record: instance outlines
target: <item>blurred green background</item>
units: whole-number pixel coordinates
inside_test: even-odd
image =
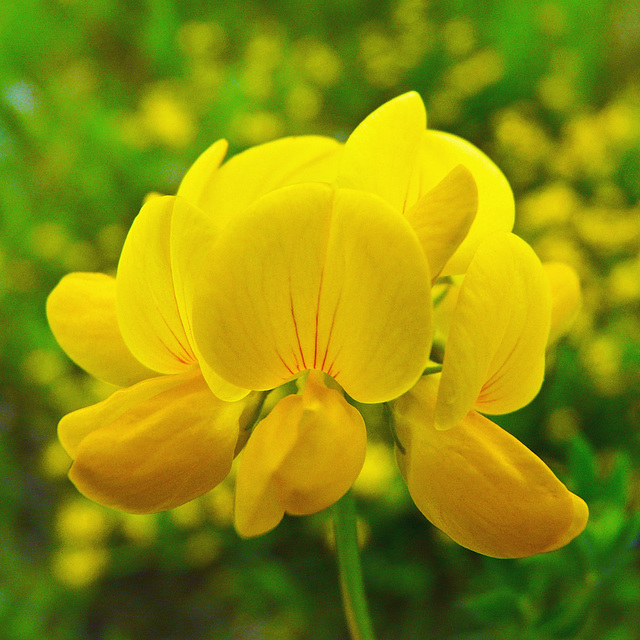
[[[76,270],[114,271],[126,231],[148,191],[173,193],[188,165],[216,138],[227,137],[233,153],[281,135],[319,133],[344,139],[363,117],[387,99],[414,88],[427,104],[430,126],[462,135],[487,152],[506,173],[518,198],[517,232],[530,242],[543,260],[566,260],[578,270],[584,286],[584,307],[576,324],[550,357],[544,390],[529,407],[499,422],[541,455],[592,510],[587,532],[563,550],[522,561],[487,559],[454,545],[430,526],[411,503],[387,446],[375,440],[357,489],[365,572],[374,620],[381,639],[570,639],[634,640],[640,638],[640,438],[640,2],[631,0],[454,0],[210,0],[11,0],[0,4],[0,610],[0,637],[15,640],[347,639],[326,515],[286,520],[273,532],[257,540],[239,541],[231,525],[232,487],[225,484],[200,500],[157,516],[127,516],[99,507],[80,496],[65,476],[70,462],[55,440],[56,423],[63,414],[104,397],[111,389],[92,380],[65,358],[46,328],[45,297],[64,273]]]

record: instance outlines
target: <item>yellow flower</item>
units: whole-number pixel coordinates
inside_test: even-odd
[[[464,273],[479,243],[492,232],[512,230],[515,208],[513,195],[507,180],[494,163],[474,146],[452,134],[426,129],[426,115],[423,102],[417,93],[411,92],[388,102],[363,121],[346,142],[337,182],[342,186],[368,191],[380,196],[397,210],[403,212],[419,238],[429,262],[432,277]]]
[[[505,414],[526,405],[537,394],[544,375],[544,351],[553,322],[553,338],[557,327],[565,321],[568,308],[576,304],[565,291],[575,292],[574,274],[569,270],[549,269],[545,271],[530,247],[512,234],[498,233],[480,244],[461,286],[450,329],[441,374],[422,378],[415,388],[394,402],[397,435],[403,450],[397,449],[397,458],[413,499],[425,516],[457,542],[482,554],[498,557],[520,557],[560,548],[583,530],[589,514],[586,504],[566,488],[534,453],[480,413]],[[551,291],[558,292],[552,301]]]
[[[414,92],[388,102],[362,122],[344,145],[319,137],[285,139],[251,149],[220,166],[227,145],[217,142],[197,160],[185,177],[176,197],[153,198],[143,207],[126,240],[115,280],[95,274],[71,274],[51,294],[47,311],[55,336],[73,359],[92,373],[127,387],[104,402],[62,418],[59,438],[75,461],[69,474],[81,491],[99,502],[137,513],[176,507],[213,487],[227,475],[235,452],[243,448],[237,473],[235,523],[241,536],[259,535],[275,527],[285,514],[311,514],[330,506],[349,490],[363,466],[366,441],[365,422],[344,395],[362,403],[396,402],[401,467],[417,504],[430,519],[463,544],[492,555],[506,554],[493,540],[503,540],[508,555],[526,555],[561,545],[578,532],[577,502],[541,462],[534,471],[529,457],[504,458],[505,469],[524,462],[523,474],[532,480],[530,494],[516,482],[510,499],[482,493],[477,526],[475,503],[447,498],[446,483],[478,468],[485,471],[509,453],[500,438],[479,428],[472,434],[485,448],[465,466],[452,445],[453,457],[435,455],[439,477],[432,478],[434,442],[464,440],[474,409],[497,413],[511,411],[531,400],[541,384],[551,315],[568,319],[570,301],[552,304],[548,278],[529,246],[510,233],[514,212],[512,191],[497,167],[472,145],[451,135],[427,130],[423,101]],[[439,379],[422,375],[429,361],[433,333],[431,287],[439,275],[464,274],[436,395],[424,395]],[[507,507],[516,499],[511,518],[552,531],[546,544],[522,545],[512,530],[488,526],[482,498]],[[248,435],[263,393],[296,381],[299,393],[282,397]],[[537,507],[538,481],[552,485],[561,499],[550,513]],[[453,529],[431,513],[433,509],[458,523]],[[445,487],[433,501],[430,487]]]
[[[154,197],[146,203],[130,230],[120,259],[117,278],[95,273],[76,273],[65,276],[49,296],[46,314],[55,337],[73,361],[98,378],[122,387],[105,401],[67,415],[59,423],[59,439],[74,461],[69,475],[81,492],[99,503],[133,513],[144,513],[176,507],[205,493],[227,477],[237,448],[243,444],[244,429],[261,399],[223,380],[200,361],[185,310],[190,292],[178,261],[186,261],[195,269],[198,257],[197,242],[191,247],[190,238],[204,244],[208,227],[190,227],[190,213],[215,215],[218,225],[237,214],[246,204],[268,190],[302,179],[331,179],[338,143],[324,138],[283,139],[239,155],[219,169],[226,150],[226,142],[219,141],[204,153],[185,176],[177,197]],[[236,401],[221,401],[210,389]],[[181,231],[172,239],[172,225]]]

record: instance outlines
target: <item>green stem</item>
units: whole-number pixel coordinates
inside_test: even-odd
[[[354,497],[350,491],[334,505],[333,510],[335,541],[336,546],[343,604],[352,640],[375,640],[373,629],[368,609],[368,605],[365,592],[357,536],[357,518]]]
[[[425,368],[422,374],[423,376],[427,375],[431,375],[442,371],[442,365],[440,364],[434,364],[436,365],[429,366]]]
[[[269,393],[265,391],[262,394],[250,419],[245,427],[245,431],[251,431],[256,425],[259,420],[265,401]]]
[[[396,428],[395,415],[392,408],[390,402],[383,403],[383,408],[384,416],[390,431],[393,440],[395,445],[400,451],[404,455],[406,454],[406,450],[399,438],[397,432]]]

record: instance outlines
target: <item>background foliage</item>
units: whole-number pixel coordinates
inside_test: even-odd
[[[635,640],[640,626],[639,530],[640,397],[640,5],[637,0],[481,0],[247,0],[220,2],[157,0],[16,0],[0,4],[0,470],[0,628],[9,640],[53,639],[346,639],[327,516],[289,520],[258,540],[239,541],[231,526],[232,487],[225,485],[199,500],[158,516],[126,516],[99,507],[78,495],[65,476],[69,462],[54,437],[60,415],[104,397],[111,390],[91,380],[64,357],[45,326],[45,297],[62,275],[75,269],[113,272],[127,230],[147,191],[173,193],[187,166],[216,138],[228,137],[233,152],[281,135],[319,133],[345,139],[356,123],[385,100],[409,89],[418,89],[427,104],[431,126],[460,134],[485,150],[506,172],[518,197],[518,230],[545,260],[563,259],[578,269],[584,285],[585,306],[573,330],[552,356],[543,391],[532,405],[500,422],[547,460],[562,479],[589,503],[592,518],[585,534],[562,551],[521,561],[497,561],[459,548],[434,530],[413,507],[384,442],[374,442],[358,487],[366,577],[379,638],[418,640],[426,638],[550,640],[556,638]]]

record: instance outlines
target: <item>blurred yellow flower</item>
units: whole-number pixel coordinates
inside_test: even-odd
[[[52,563],[52,571],[55,578],[67,586],[78,589],[88,586],[100,578],[107,566],[109,558],[109,553],[106,549],[90,547],[70,548],[65,547],[56,551]]]

